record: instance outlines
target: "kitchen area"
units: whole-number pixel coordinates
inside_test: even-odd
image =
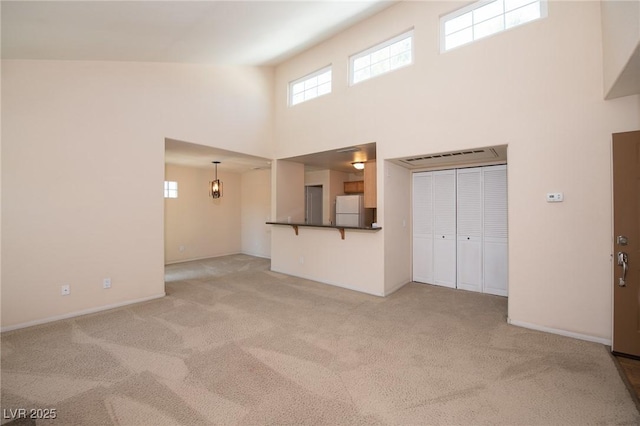
[[[410,208],[410,173],[408,169],[388,162],[379,162],[376,158],[376,142],[275,160],[272,166],[272,216],[267,224],[271,237],[271,271],[283,273],[377,296],[386,296],[410,281],[410,238],[408,224]],[[385,255],[385,244],[398,248]],[[386,267],[393,262],[394,268]]]
[[[375,142],[326,152],[316,153],[299,157],[286,159],[287,163],[303,166],[304,208],[301,215],[290,216],[271,223],[295,225],[296,231],[300,226],[317,227],[328,227],[344,229],[380,230],[377,221],[377,170],[375,152]]]

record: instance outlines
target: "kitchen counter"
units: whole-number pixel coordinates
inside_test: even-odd
[[[337,229],[340,233],[342,239],[345,239],[345,230],[366,231],[378,231],[382,229],[381,227],[353,227],[349,226],[329,225],[319,225],[300,223],[278,222],[266,222],[266,224],[275,225],[280,225],[291,226],[294,230],[295,234],[298,235],[300,226],[301,227],[324,228],[329,229]]]

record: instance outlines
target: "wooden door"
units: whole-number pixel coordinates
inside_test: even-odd
[[[616,353],[640,357],[640,131],[613,134],[613,180],[614,202],[614,274],[613,278],[614,296],[613,341],[612,350]]]

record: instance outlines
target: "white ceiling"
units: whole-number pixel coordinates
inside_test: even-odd
[[[213,169],[212,161],[220,161],[219,169],[237,173],[241,173],[250,170],[271,168],[271,160],[264,158],[202,145],[167,138],[165,141],[165,163],[190,167],[207,168]]]
[[[115,61],[170,62],[235,65],[274,65],[334,35],[358,21],[366,18],[393,4],[393,0],[325,1],[114,1],[1,1],[2,59],[102,60]]]
[[[318,1],[297,0],[277,1],[89,1],[1,1],[1,59],[82,60],[196,63],[200,64],[273,66],[334,35],[357,22],[371,16],[398,0]],[[267,159],[181,141],[166,139],[165,144],[165,163],[197,167],[210,167],[213,160],[221,161],[220,168],[227,171],[242,172],[257,168],[271,167]]]

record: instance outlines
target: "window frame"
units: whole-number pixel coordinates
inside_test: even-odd
[[[540,17],[523,23],[506,28],[506,26],[501,30],[480,38],[474,39],[454,47],[446,49],[446,41],[445,26],[447,22],[494,2],[495,0],[480,0],[454,11],[441,15],[439,20],[440,52],[442,54],[493,36],[530,23],[542,20],[548,16],[548,0],[535,0],[506,12],[504,8],[504,0],[497,0],[503,2],[503,10],[501,15],[494,15],[504,17],[506,13],[511,12],[535,3],[540,3]],[[495,18],[491,17],[477,24],[481,24]],[[473,28],[477,25],[473,20],[471,26],[466,28]]]
[[[290,81],[288,84],[287,103],[289,107],[296,106],[332,93],[333,85],[333,74],[332,65],[331,63],[317,70],[295,80]],[[331,73],[331,78],[329,82],[331,84],[329,85],[330,89],[329,92],[322,94],[310,99],[306,99],[301,101],[294,104],[293,101],[293,95],[294,97],[293,89],[294,85],[304,82],[313,78],[322,75],[328,71],[332,72]],[[314,86],[317,88],[319,85]],[[305,89],[303,92],[307,90]]]
[[[413,27],[405,31],[384,41],[359,52],[349,56],[349,86],[353,86],[400,69],[405,68],[414,64],[415,56],[414,27]],[[409,63],[400,66],[362,80],[354,82],[355,69],[354,65],[355,61],[361,58],[372,54],[407,38],[411,38],[411,50],[410,48],[411,59]]]
[[[164,198],[167,199],[177,199],[178,197],[178,182],[176,181],[171,181],[165,180],[164,183]],[[170,188],[170,187],[173,182],[175,184],[175,188]],[[171,196],[171,194],[173,194],[176,196]]]

